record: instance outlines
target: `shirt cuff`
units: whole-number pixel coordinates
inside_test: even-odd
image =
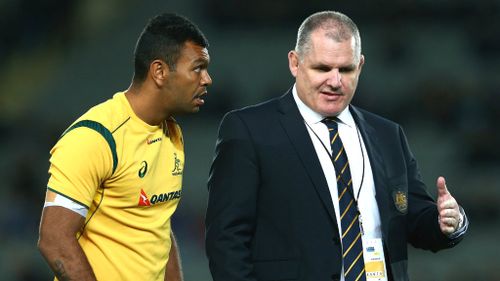
[[[459,207],[460,215],[460,219],[458,227],[454,232],[446,236],[450,239],[454,239],[458,238],[463,235],[464,235],[468,228],[469,222],[464,210],[460,205]]]

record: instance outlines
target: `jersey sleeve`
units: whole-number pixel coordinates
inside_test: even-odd
[[[103,135],[97,131],[86,127],[79,127],[68,132],[63,135],[52,149],[50,161],[48,188],[49,189],[87,207],[90,207],[95,193],[104,181],[112,175],[114,168],[113,155],[110,149],[109,143]]]

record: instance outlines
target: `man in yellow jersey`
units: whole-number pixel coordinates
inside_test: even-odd
[[[139,37],[135,50],[135,70],[133,80],[129,88],[123,92],[118,92],[110,99],[90,109],[72,124],[62,135],[51,151],[48,187],[40,226],[39,249],[59,280],[183,280],[178,252],[171,228],[170,219],[176,208],[181,196],[184,161],[183,141],[180,127],[173,118],[178,114],[197,112],[203,104],[207,88],[212,82],[207,70],[209,62],[208,42],[197,26],[182,16],[165,13],[152,18]]]

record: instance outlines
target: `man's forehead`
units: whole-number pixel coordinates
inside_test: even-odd
[[[210,57],[207,48],[190,41],[187,41],[184,45],[181,51],[181,57],[193,61],[208,61]]]
[[[309,55],[316,56],[326,56],[334,54],[345,56],[349,56],[358,57],[356,46],[356,41],[354,36],[344,40],[339,41],[329,36],[328,36],[327,32],[321,31],[323,32],[313,33],[311,35],[310,46]]]
[[[336,31],[325,29],[320,29],[317,29],[311,33],[311,40],[313,43],[317,43],[321,42],[322,45],[326,41],[330,41],[330,40],[337,43],[342,43],[348,41],[349,41],[352,47],[355,48],[356,41],[354,35],[344,36],[337,36]]]

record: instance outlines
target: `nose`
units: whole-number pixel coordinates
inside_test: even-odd
[[[336,89],[341,87],[342,79],[341,74],[339,71],[339,69],[332,69],[331,72],[327,81],[327,85],[332,87],[332,88]]]
[[[212,84],[212,80],[207,70],[206,69],[203,73],[202,79],[201,81],[202,85],[206,86],[210,86]]]

